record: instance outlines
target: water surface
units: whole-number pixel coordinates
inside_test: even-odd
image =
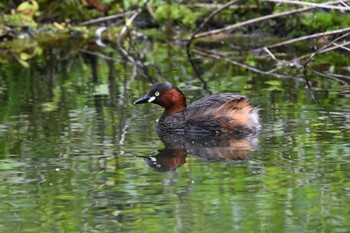
[[[84,57],[77,56],[69,60],[59,61],[54,66],[33,65],[28,69],[14,63],[1,67],[0,124],[0,214],[0,232],[276,232],[347,232],[349,228],[350,166],[350,99],[335,80],[325,82],[319,77],[310,77],[317,88],[311,93],[304,82],[298,79],[281,79],[253,74],[218,63],[202,68],[205,78],[209,79],[208,86],[213,93],[238,92],[249,96],[253,104],[260,106],[263,129],[260,135],[247,141],[234,140],[227,144],[208,144],[204,141],[180,138],[175,145],[159,138],[155,131],[155,122],[162,110],[156,105],[132,105],[133,101],[145,94],[150,86],[149,82],[141,77],[128,81],[129,70],[123,70],[124,64],[116,64],[113,70],[108,62],[99,61],[97,76]],[[173,54],[163,65],[167,71],[159,81],[171,81],[182,89],[190,102],[208,94],[192,73],[189,63]]]

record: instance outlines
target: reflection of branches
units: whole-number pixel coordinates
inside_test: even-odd
[[[343,79],[347,79],[350,80],[350,77],[348,76],[335,74],[327,72],[320,72],[313,69],[310,69],[310,70],[318,75],[329,78],[333,79],[343,84],[347,84],[348,82],[343,80]]]
[[[80,50],[80,52],[85,53],[87,54],[96,56],[107,61],[117,61],[115,62],[119,61],[117,62],[121,61],[113,57],[109,56],[106,55],[101,53],[89,51],[87,50]]]
[[[311,83],[310,82],[310,81],[307,76],[307,73],[304,69],[303,75],[304,73],[304,78],[307,86],[310,91],[310,93],[312,97],[316,102],[319,106],[325,110],[326,114],[329,118],[330,119],[333,121],[335,121],[331,116],[327,108],[323,105],[322,105],[316,96],[314,95]]]

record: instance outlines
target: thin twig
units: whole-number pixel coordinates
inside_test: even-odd
[[[134,58],[130,56],[128,52],[125,50],[121,44],[121,39],[126,32],[127,32],[128,28],[132,23],[133,21],[139,14],[142,10],[140,7],[139,9],[135,11],[133,15],[127,20],[126,20],[125,24],[121,30],[118,36],[117,43],[118,46],[120,51],[121,51],[122,55],[124,55],[133,65],[132,76],[131,74],[130,80],[132,80],[136,77],[137,73],[137,64]]]
[[[345,7],[350,8],[349,5],[347,5],[344,1],[340,0],[338,1]]]
[[[345,28],[341,29],[325,32],[317,33],[310,35],[300,37],[292,39],[278,43],[272,45],[266,46],[265,47],[270,49],[290,44],[301,41],[315,38],[325,36],[341,33],[347,32],[350,31],[350,27]],[[264,48],[260,48],[256,50],[261,50]]]
[[[350,9],[350,8],[346,7],[336,6],[331,6],[323,4],[314,3],[298,1],[288,0],[264,0],[270,2],[275,2],[279,4],[283,3],[297,5],[308,6],[320,8],[331,9],[336,10],[349,11]]]
[[[206,8],[213,9],[217,8],[221,8],[223,5],[224,4],[216,3],[194,3],[187,5],[190,8],[202,8],[200,9]],[[258,7],[255,5],[246,5],[248,4],[244,5],[244,9],[255,9]],[[232,5],[228,8],[231,9],[238,9],[243,7],[240,5],[236,5],[232,6]]]
[[[202,56],[210,57],[219,60],[224,60],[231,64],[245,68],[245,69],[255,73],[272,76],[279,78],[287,78],[296,79],[300,81],[305,81],[303,78],[294,76],[289,76],[272,72],[273,71],[264,71],[250,66],[240,62],[235,61],[223,56],[218,53],[215,53],[212,51],[203,50],[193,49],[194,52]]]
[[[328,75],[341,79],[345,79],[350,81],[350,76],[343,75],[339,74],[336,74],[328,72],[324,72],[324,74]]]
[[[337,46],[338,46],[338,47],[343,49],[349,52],[350,52],[350,49],[342,45],[340,45],[336,43],[333,44]]]
[[[323,108],[330,120],[334,122],[335,121],[331,116],[328,110],[325,106],[321,104],[317,97],[314,95],[312,86],[310,80],[308,79],[306,70],[304,70],[303,75],[304,73],[304,78],[306,82],[306,84],[309,90],[312,97],[321,108]]]
[[[309,70],[321,76],[333,79],[343,84],[347,84],[349,83],[335,76],[335,74],[326,73],[317,71],[318,70],[311,69]]]
[[[301,8],[294,10],[283,12],[277,14],[273,14],[260,17],[252,19],[242,22],[235,24],[219,29],[217,29],[201,33],[199,33],[193,38],[196,39],[221,33],[235,30],[244,26],[250,25],[256,23],[274,18],[285,16],[289,16],[290,15],[307,11],[317,8],[314,5],[313,7]],[[318,4],[321,5],[328,5],[337,4],[340,2],[336,1],[331,1],[333,2],[322,3],[324,4]]]
[[[201,75],[192,59],[191,51],[191,44],[196,35],[214,16],[223,10],[229,7],[233,4],[237,2],[238,2],[238,0],[235,0],[231,1],[212,12],[201,24],[194,32],[191,36],[186,46],[186,52],[189,60],[193,68],[196,75],[202,83],[205,90],[207,90],[207,84],[201,76]]]
[[[194,32],[191,37],[189,43],[194,39],[196,34],[201,30],[202,30],[205,25],[216,15],[225,9],[229,7],[235,3],[239,1],[238,0],[234,0],[225,4],[211,13],[201,24]]]
[[[136,13],[135,12],[135,10],[131,11],[130,11],[118,14],[108,16],[104,17],[102,17],[95,19],[89,20],[81,23],[81,25],[85,26],[87,25],[96,24],[111,20],[125,17],[128,15]]]
[[[274,56],[268,48],[264,47],[264,51],[274,60],[277,61],[276,57]]]
[[[306,69],[306,67],[311,60],[317,55],[321,53],[327,52],[336,49],[340,47],[338,46],[334,46],[330,48],[329,47],[337,41],[344,38],[345,37],[349,35],[350,35],[350,32],[338,37],[315,52],[308,56],[308,57],[303,66],[304,66],[304,69]],[[350,44],[350,42],[346,42],[341,45],[342,46],[349,44]],[[304,55],[301,59],[305,57]]]

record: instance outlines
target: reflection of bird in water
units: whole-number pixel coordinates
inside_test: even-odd
[[[165,172],[170,171],[174,171],[180,166],[186,162],[186,149],[175,149],[165,148],[161,150],[159,150],[159,153],[155,156],[144,157],[144,159],[148,165],[154,169],[156,171]]]
[[[257,149],[258,139],[258,134],[248,135],[234,135],[230,134],[208,135],[196,135],[164,134],[159,134],[159,137],[165,145],[165,149],[159,150],[158,154],[154,156],[144,157],[147,164],[155,170],[163,172],[170,171],[174,171],[179,167],[186,162],[187,153],[201,158],[202,160],[210,162],[226,162],[234,160],[242,160],[247,159],[251,151]]]

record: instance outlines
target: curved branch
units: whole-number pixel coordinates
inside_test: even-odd
[[[238,0],[235,0],[231,1],[219,8],[212,12],[201,24],[194,32],[191,36],[186,46],[186,52],[189,60],[193,68],[196,75],[203,84],[203,88],[208,91],[206,82],[203,79],[192,58],[191,51],[190,53],[191,45],[191,44],[196,35],[214,16],[223,10],[229,7],[235,3],[239,1]]]
[[[316,6],[312,6],[312,7],[305,8],[301,8],[294,10],[283,12],[276,14],[268,15],[252,19],[242,22],[235,24],[219,29],[217,29],[201,33],[195,35],[194,39],[198,39],[199,38],[213,35],[225,32],[227,32],[235,30],[241,27],[249,25],[263,21],[279,17],[286,16],[311,10],[317,8]],[[325,3],[321,4],[317,4],[320,5],[330,5],[339,3],[339,1],[334,1]],[[348,1],[344,1],[342,2],[346,2]]]
[[[304,63],[304,69],[306,69],[306,67],[311,60],[317,55],[321,53],[323,53],[342,47],[340,46],[344,46],[350,44],[350,42],[344,42],[343,44],[330,47],[333,44],[337,41],[346,37],[349,35],[350,35],[350,32],[349,32],[345,34],[339,37],[338,37],[315,52],[310,55],[307,56],[307,58],[307,59]],[[306,56],[303,56],[301,59],[306,57]]]

